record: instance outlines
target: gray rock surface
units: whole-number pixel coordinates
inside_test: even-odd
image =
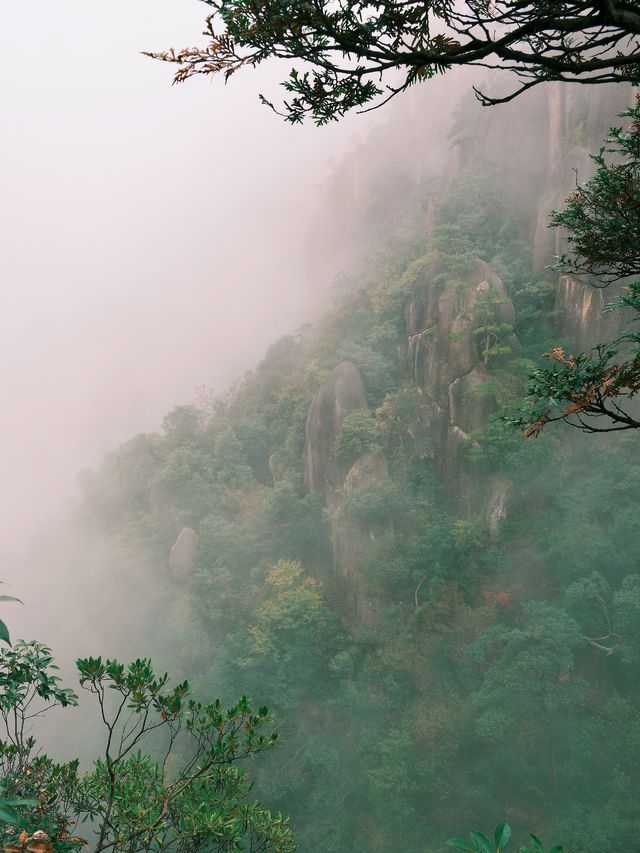
[[[426,268],[423,279],[405,306],[408,355],[413,382],[424,391],[428,412],[428,428],[434,466],[464,513],[490,515],[489,500],[490,488],[479,491],[467,461],[466,451],[472,433],[482,428],[497,407],[491,375],[487,369],[483,336],[476,331],[484,325],[514,325],[515,313],[505,285],[489,264],[477,258],[463,273],[448,274],[436,265]],[[518,347],[514,334],[507,338],[510,345]]]
[[[486,262],[477,259],[463,275],[449,276],[432,268],[426,271],[425,278],[405,307],[405,319],[408,342],[408,352],[413,379],[416,385],[423,389],[431,400],[445,410],[449,410],[451,385],[476,370],[475,385],[479,384],[483,372],[482,353],[479,349],[474,331],[484,321],[482,317],[487,310],[491,312],[491,322],[513,325],[515,318],[514,308],[502,280]],[[488,294],[495,294],[495,302],[490,307],[483,301]]]
[[[341,487],[348,469],[345,463],[336,459],[334,453],[335,442],[339,435],[346,415],[351,412],[368,408],[366,392],[357,367],[352,362],[344,361],[337,365],[315,395],[308,412],[305,431],[305,485],[310,492],[318,492],[327,497],[335,490]]]
[[[198,542],[198,537],[196,531],[189,527],[184,527],[180,532],[174,544],[171,548],[169,560],[172,575],[175,581],[185,581],[192,575]]]

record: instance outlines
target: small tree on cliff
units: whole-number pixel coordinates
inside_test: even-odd
[[[598,167],[594,176],[569,197],[565,209],[553,214],[551,225],[565,228],[572,255],[560,257],[558,265],[560,271],[586,276],[594,286],[604,287],[624,282],[623,292],[606,309],[630,308],[629,322],[637,324],[640,319],[640,281],[632,278],[640,275],[640,98],[635,105],[621,116],[630,120],[626,128],[612,127],[607,143],[593,159]],[[625,331],[614,340],[597,346],[588,353],[568,356],[560,346],[545,355],[553,362],[552,367],[537,370],[530,376],[527,397],[519,415],[509,420],[523,429],[525,436],[536,436],[550,422],[563,421],[586,432],[606,432],[640,428],[640,414],[629,404],[640,390],[640,332],[637,327]]]
[[[292,69],[282,85],[291,98],[284,101],[282,114],[291,122],[299,122],[310,115],[318,125],[340,117],[353,108],[375,108],[415,84],[455,66],[468,65],[512,71],[517,85],[502,97],[476,93],[485,105],[511,100],[524,90],[550,80],[598,83],[640,80],[640,11],[634,0],[574,0],[565,3],[554,0],[462,0],[337,0],[203,0],[214,12],[206,21],[206,46],[147,55],[177,64],[176,83],[197,75],[222,75],[226,79],[243,67],[253,67],[270,59],[303,60],[303,70]],[[262,102],[272,105],[263,95]]]

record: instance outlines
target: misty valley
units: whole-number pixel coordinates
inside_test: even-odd
[[[472,93],[477,77],[427,81],[402,93],[330,163],[313,210],[301,252],[309,264],[287,288],[323,287],[326,298],[313,319],[272,340],[263,357],[226,387],[209,387],[205,357],[193,382],[153,429],[136,429],[79,474],[77,492],[28,552],[35,579],[4,586],[0,655],[0,847],[12,853],[273,851],[277,853],[500,853],[633,853],[640,850],[640,516],[638,512],[640,343],[635,322],[640,304],[640,107],[630,78],[587,87],[565,81],[562,74],[507,103],[484,107]],[[366,94],[323,78],[324,94],[296,78],[289,93],[294,110],[332,119],[349,97],[361,107]],[[243,258],[260,252],[240,230],[236,277],[247,277]],[[284,276],[294,240],[284,232],[276,246]],[[254,333],[250,326],[232,330],[239,352]],[[502,82],[489,73],[483,92],[501,97]],[[228,344],[215,357],[235,365],[235,351]],[[207,68],[226,52],[214,41]],[[234,300],[234,280],[222,278],[227,300]],[[40,590],[42,605],[30,604],[31,585]]]

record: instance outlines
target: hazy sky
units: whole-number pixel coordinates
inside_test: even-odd
[[[25,546],[39,524],[69,498],[78,469],[97,463],[103,452],[135,432],[154,428],[171,405],[192,400],[194,389],[202,384],[220,388],[255,363],[270,341],[307,319],[318,302],[299,266],[307,219],[330,157],[366,125],[360,117],[323,130],[290,127],[257,102],[257,91],[273,91],[279,69],[265,68],[234,77],[228,85],[202,80],[171,88],[171,68],[142,57],[139,51],[198,43],[207,8],[194,0],[112,0],[107,4],[77,0],[31,0],[27,3],[0,3],[0,73],[4,126],[0,146],[0,232],[2,283],[0,291],[0,386],[3,396],[0,471],[2,475],[1,535],[4,578],[12,579],[11,558]]]

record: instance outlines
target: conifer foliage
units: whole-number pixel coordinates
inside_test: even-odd
[[[294,124],[309,116],[319,125],[340,117],[353,108],[370,108],[381,104],[415,84],[457,66],[468,65],[512,71],[516,82],[505,95],[477,94],[486,105],[510,100],[525,90],[549,80],[592,82],[638,81],[640,64],[640,13],[635,3],[624,0],[554,2],[550,0],[496,0],[490,3],[479,0],[425,0],[375,0],[203,0],[214,12],[206,19],[206,46],[147,54],[177,65],[176,83],[197,75],[223,75],[226,80],[243,67],[254,67],[267,60],[284,59],[297,63],[282,84],[287,93],[282,114]],[[262,101],[273,106],[263,95]]]

